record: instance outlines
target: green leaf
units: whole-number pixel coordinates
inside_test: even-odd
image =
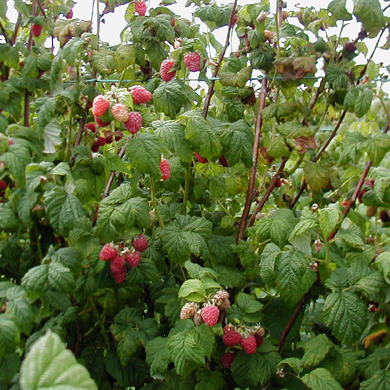
[[[126,152],[127,157],[132,165],[139,171],[143,173],[147,173],[157,179],[160,179],[161,173],[159,166],[161,159],[162,149],[158,138],[155,134],[145,133],[133,138],[129,141]]]
[[[15,375],[19,372],[21,363],[21,359],[19,355],[17,354],[13,354],[11,355],[7,355],[3,357],[0,357],[0,385],[5,384],[6,388],[8,388],[7,384],[9,384],[14,376]]]
[[[39,125],[40,130],[44,130],[45,128],[55,116],[56,104],[56,99],[53,97],[41,97],[43,98],[38,98],[36,101],[36,109],[38,113],[37,121],[38,127]]]
[[[117,71],[120,73],[124,71],[126,68],[135,63],[136,59],[136,50],[135,46],[131,45],[119,44],[121,45],[118,45],[114,53],[114,57]]]
[[[12,209],[10,203],[0,203],[0,229],[8,231],[15,231],[19,228],[20,222],[15,213]]]
[[[60,187],[56,187],[46,193],[45,201],[45,205],[47,209],[47,213],[51,224],[55,230],[65,237],[70,233],[68,232],[77,226],[77,220],[84,216],[86,212],[81,202],[75,195],[67,193],[65,189]]]
[[[53,119],[45,126],[44,131],[44,147],[43,152],[46,153],[51,154],[56,152],[56,146],[61,145],[62,143],[61,133],[62,129],[61,126],[57,120]]]
[[[98,390],[96,384],[91,378],[86,368],[78,363],[74,355],[66,347],[57,334],[48,331],[45,336],[39,338],[27,354],[22,364],[20,374],[20,385],[22,390],[64,389],[71,390]]]
[[[296,223],[296,219],[294,215],[293,211],[287,208],[284,208],[276,210],[272,217],[272,223],[270,226],[270,236],[273,241],[279,246],[283,246],[283,244],[287,242],[287,240],[290,235],[292,230]]]
[[[231,12],[232,4],[226,5],[221,5],[213,4],[211,5],[204,5],[196,10],[194,14],[197,17],[207,24],[207,25],[212,31],[217,28],[224,26],[228,24]]]
[[[290,150],[286,144],[284,137],[280,136],[275,137],[277,138],[272,139],[272,140],[267,150],[267,155],[268,155],[273,158],[276,158],[287,157],[291,154]]]
[[[190,258],[191,253],[204,259],[209,258],[209,253],[206,240],[211,235],[212,223],[203,218],[201,218],[194,216],[182,216],[178,215],[176,220],[172,224],[161,231],[161,239],[164,249],[168,254],[169,258],[176,263],[183,263]]]
[[[326,299],[323,313],[323,317],[327,326],[332,330],[332,334],[336,336],[339,341],[346,345],[350,345],[359,339],[367,325],[367,309],[365,303],[355,294],[349,291],[335,291],[329,295]]]
[[[275,268],[276,274],[276,282],[281,296],[284,301],[292,305],[297,303],[301,298],[309,289],[316,280],[316,275],[314,271],[310,269],[310,264],[311,260],[298,250],[293,249],[283,253],[278,257]]]
[[[258,312],[262,309],[263,305],[252,296],[251,295],[240,292],[237,297],[237,303],[240,308],[241,309],[246,313],[254,313]]]
[[[363,23],[363,27],[369,34],[371,38],[376,36],[379,32],[386,24],[386,20],[383,14],[381,4],[379,0],[354,0],[354,6],[353,13],[359,21]]]
[[[292,358],[286,358],[279,362],[279,366],[282,366],[280,365],[285,364],[291,367],[296,373],[299,373],[303,370],[301,360],[298,358],[290,357]]]
[[[390,152],[390,135],[386,134],[382,134],[375,137],[368,137],[367,141],[364,143],[365,149],[370,159],[375,167],[379,166],[387,152]]]
[[[24,276],[22,280],[22,286],[29,292],[35,292],[42,293],[48,290],[52,290],[60,292],[68,293],[73,290],[75,283],[74,277],[67,268],[58,263],[51,263],[49,264],[45,264],[31,268],[29,270]]]
[[[337,208],[333,208],[327,207],[329,208],[319,210],[319,225],[325,240],[327,240],[329,236],[334,230],[338,224],[340,220],[340,213]]]
[[[390,284],[390,252],[384,252],[380,254],[379,254],[374,263],[374,265],[382,274],[387,283]]]
[[[329,371],[323,368],[318,368],[313,371],[303,376],[302,379],[303,383],[309,388],[313,390],[342,390],[341,386],[335,379]]]
[[[233,362],[231,368],[233,378],[242,388],[251,387],[257,387],[260,383],[263,388],[271,379],[276,370],[276,367],[281,359],[280,354],[273,352],[262,354],[257,353],[252,355],[247,354],[242,351],[240,351]]]
[[[0,317],[0,326],[1,330],[0,335],[0,357],[3,357],[14,352],[20,341],[20,336],[18,328],[14,321],[11,320],[7,315],[1,314]]]
[[[202,302],[205,300],[206,292],[204,285],[201,280],[193,279],[189,279],[184,282],[180,288],[178,296],[180,297],[178,298],[184,298],[188,300],[189,301],[198,302]]]
[[[196,373],[197,383],[194,389],[195,390],[219,390],[223,388],[225,383],[222,372],[218,371],[205,370]]]
[[[170,338],[167,345],[171,352],[171,356],[176,370],[179,375],[188,376],[192,371],[198,367],[202,367],[205,363],[205,352],[200,345],[200,335],[194,328],[192,330],[181,332]]]
[[[66,44],[62,49],[60,52],[63,58],[68,64],[73,66],[76,65],[76,60],[82,53],[85,49],[84,47],[86,43],[86,41],[77,37],[74,37],[68,42]]]
[[[175,118],[177,114],[183,106],[186,100],[186,95],[182,85],[179,81],[173,80],[168,82],[164,82],[160,84],[153,94],[153,101],[155,106],[157,110],[162,112],[167,115],[171,118]]]
[[[216,259],[219,263],[233,265],[235,262],[235,255],[233,251],[232,246],[235,242],[233,237],[229,236],[223,236],[211,235],[207,243],[210,252],[210,256]]]
[[[321,334],[304,344],[304,355],[302,358],[302,365],[305,367],[313,367],[318,365],[321,361],[325,359],[326,356],[332,348],[333,344],[324,334]]]
[[[303,167],[306,182],[311,190],[315,192],[319,191],[324,188],[328,186],[330,182],[329,170],[322,166],[317,163],[310,162],[306,162]]]
[[[272,243],[268,243],[265,247],[261,255],[260,268],[260,275],[267,285],[273,285],[275,280],[275,265],[277,256],[280,254],[280,248]]]
[[[230,166],[232,166],[242,161],[246,167],[250,167],[252,164],[252,145],[254,141],[254,137],[252,129],[245,120],[239,120],[226,127],[224,127],[220,136],[220,140],[223,147],[223,152]]]
[[[347,11],[346,6],[346,0],[334,0],[329,3],[328,8],[328,9],[332,14],[336,20],[350,20],[352,19],[352,15]]]
[[[29,164],[31,160],[29,151],[24,142],[20,142],[17,138],[14,145],[12,145],[8,148],[7,152],[0,156],[0,161],[4,162],[6,168],[11,172],[14,177],[16,185],[22,188],[25,184],[25,167]]]
[[[361,390],[386,390],[390,388],[390,372],[386,369],[382,370],[380,370],[374,373],[374,375],[369,379],[365,381],[361,382],[360,387]]]
[[[364,116],[369,110],[371,107],[371,105],[373,97],[373,91],[369,89],[363,88],[365,89],[360,89],[355,101],[354,110],[357,117],[360,118]]]
[[[116,65],[115,57],[114,52],[106,47],[102,47],[98,50],[92,50],[92,65],[95,70],[99,73],[103,75],[108,75],[114,72]]]
[[[215,271],[210,268],[203,267],[198,264],[194,263],[190,261],[186,261],[185,266],[186,269],[190,277],[194,279],[200,279],[204,277],[206,277],[215,279],[219,276],[218,275]]]
[[[146,352],[146,361],[150,366],[150,373],[152,377],[163,374],[167,371],[168,365],[170,362],[170,352],[167,346],[167,338],[157,337],[147,343],[145,348]]]
[[[148,227],[150,223],[149,208],[146,200],[139,197],[133,197],[131,187],[123,183],[121,186],[112,191],[110,195],[101,201],[100,205],[99,214],[96,227],[96,234],[103,242],[117,241],[123,235],[126,230],[136,227],[140,229]]]

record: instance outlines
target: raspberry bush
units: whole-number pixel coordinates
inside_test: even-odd
[[[73,13],[73,1],[14,1],[19,18],[9,21],[6,1],[0,10],[0,389],[118,389],[173,390],[281,389],[295,390],[386,389],[389,382],[390,159],[389,102],[386,87],[389,64],[375,60],[377,52],[389,50],[388,7],[379,0],[331,1],[324,9],[304,8],[287,9],[279,0],[275,11],[266,0],[252,5],[234,2],[187,1],[193,12],[193,23],[175,12],[175,1],[97,1],[93,20],[78,20]],[[100,41],[96,24],[118,7],[125,7],[126,27],[117,46]],[[347,28],[357,26],[356,37]]]

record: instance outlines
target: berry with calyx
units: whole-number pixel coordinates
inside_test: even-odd
[[[134,104],[138,104],[147,103],[152,99],[152,95],[151,92],[146,89],[142,86],[138,85],[134,85],[136,86],[131,87],[130,91]]]
[[[126,273],[125,260],[123,256],[118,255],[110,262],[110,266],[111,272],[116,282],[117,283],[121,283],[125,280],[126,276]]]
[[[95,133],[96,131],[96,124],[93,122],[91,122],[87,124],[84,126],[92,132]]]
[[[1,180],[0,181],[0,189],[1,191],[6,189],[8,186],[8,185],[5,181]]]
[[[71,8],[68,13],[67,13],[65,17],[68,19],[72,19],[73,17],[73,11]]]
[[[139,252],[143,252],[147,250],[148,246],[148,241],[145,235],[141,234],[139,234],[133,238],[132,243],[134,249]]]
[[[213,305],[209,305],[202,308],[201,312],[201,316],[203,320],[204,323],[209,326],[214,326],[217,324],[219,316],[219,308]]]
[[[255,337],[257,346],[261,346],[262,345],[264,341],[264,337],[257,333],[256,332],[253,336]]]
[[[226,299],[230,298],[230,294],[226,290],[222,290],[222,289],[220,290],[216,293],[214,297],[216,298],[214,299]]]
[[[196,52],[189,52],[191,53],[187,53],[184,57],[184,63],[188,69],[192,72],[195,72],[200,71],[201,67],[201,56]]]
[[[223,330],[224,331],[223,340],[224,344],[229,347],[235,346],[240,344],[242,342],[243,338],[241,334],[239,333],[235,327],[230,325],[226,325]]]
[[[221,358],[221,363],[224,368],[230,369],[231,365],[235,358],[235,354],[232,352],[228,352],[230,353],[225,353]]]
[[[127,108],[124,104],[120,103],[117,103],[111,108],[111,112],[113,116],[115,119],[116,120],[120,122],[125,123],[128,121],[129,117],[129,112]]]
[[[171,59],[165,59],[167,60],[163,60],[160,67],[160,74],[161,78],[165,81],[169,81],[173,78],[175,77],[176,72],[175,70],[171,71],[171,70],[175,65],[175,60]]]
[[[170,164],[168,160],[164,159],[162,159],[160,163],[160,170],[162,174],[162,180],[164,181],[169,179],[170,175]]]
[[[124,256],[126,262],[128,263],[131,268],[136,268],[140,264],[141,258],[141,253],[137,251],[133,252],[127,252]]]
[[[101,250],[99,256],[101,260],[106,261],[110,261],[114,259],[118,254],[117,250],[114,246],[110,244],[106,244]]]
[[[8,142],[9,146],[16,144],[15,143],[13,139],[11,138],[9,138]]]
[[[92,113],[94,116],[99,118],[104,115],[107,111],[110,105],[110,103],[104,96],[100,95],[99,95],[94,98],[94,99],[92,103]]]
[[[100,147],[100,143],[97,141],[95,141],[91,147],[92,152],[96,153],[96,151],[97,153]]]
[[[254,336],[250,336],[242,340],[241,345],[244,351],[248,354],[253,354],[256,352],[257,346],[257,342],[255,337]]]
[[[141,2],[136,2],[135,5],[135,12],[136,12],[141,16],[145,16],[147,7],[145,2]]]
[[[126,128],[131,134],[135,134],[141,129],[142,125],[142,115],[138,112],[129,112],[128,120],[124,124]]]
[[[356,46],[354,42],[347,42],[344,47],[344,50],[349,53],[354,53],[356,50]]]
[[[183,320],[194,318],[195,315],[197,311],[198,307],[194,302],[187,302],[182,308],[180,314],[180,318]]]
[[[228,299],[223,299],[219,306],[220,309],[223,310],[227,310],[231,307],[230,300]]]
[[[377,210],[377,207],[373,206],[369,206],[368,208],[367,206],[366,214],[368,217],[372,217],[376,214]]]
[[[204,322],[202,317],[200,313],[198,312],[196,312],[193,319],[194,319],[194,322],[196,326],[198,326],[202,324]]]
[[[43,27],[42,25],[37,24],[33,24],[31,28],[32,34],[37,37],[39,37],[41,34]]]
[[[98,142],[100,146],[103,146],[107,144],[105,143],[107,143],[105,138],[100,136],[99,135],[97,142]]]
[[[202,156],[195,152],[194,151],[194,156],[199,163],[207,163],[208,161],[208,159],[203,157]]]

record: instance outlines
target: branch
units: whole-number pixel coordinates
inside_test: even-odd
[[[18,31],[20,27],[22,19],[21,13],[19,12],[18,14],[18,18],[16,23],[15,26],[14,30],[10,43],[11,46],[14,46],[17,37]]]
[[[214,88],[216,80],[215,80],[218,75],[219,71],[227,49],[230,43],[230,37],[231,33],[234,23],[234,18],[236,13],[237,1],[239,0],[235,0],[232,9],[230,16],[227,34],[225,44],[222,51],[220,55],[216,66],[213,73],[213,79],[210,84],[205,100],[205,103],[202,111],[202,115],[205,119],[207,116],[212,97],[214,93]]]
[[[10,43],[8,34],[3,25],[0,20],[0,28],[4,37],[4,38],[6,42],[7,43],[9,44]]]
[[[43,16],[45,17],[43,18],[47,18],[45,10],[40,1],[41,0],[36,0],[37,3],[41,11]]]
[[[244,236],[246,228],[246,223],[254,196],[254,192],[256,176],[258,160],[260,139],[261,135],[262,121],[262,111],[265,107],[265,103],[266,93],[268,85],[268,78],[264,77],[259,98],[259,105],[258,114],[256,120],[255,136],[253,148],[252,161],[252,165],[251,169],[247,195],[246,201],[243,213],[241,218],[238,232],[236,240],[237,244]]]

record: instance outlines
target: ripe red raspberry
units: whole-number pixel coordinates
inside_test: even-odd
[[[256,352],[257,346],[256,338],[253,336],[249,336],[249,337],[244,339],[241,341],[241,345],[244,351],[248,354],[253,354]]]
[[[0,181],[0,190],[4,190],[6,189],[8,185],[5,181],[1,180]]]
[[[126,129],[132,134],[135,134],[141,129],[142,125],[142,115],[138,112],[129,112],[129,116],[127,121],[125,124]]]
[[[151,100],[152,96],[151,92],[147,90],[143,87],[138,85],[131,87],[130,91],[134,104],[138,104],[147,103]]]
[[[100,143],[97,141],[95,141],[91,147],[92,152],[96,153],[96,151],[97,153],[100,147]]]
[[[201,58],[198,52],[190,52],[184,56],[184,62],[186,66],[191,72],[195,72],[200,71],[201,67]]]
[[[141,258],[141,253],[137,251],[133,252],[127,252],[125,255],[125,260],[129,265],[132,268],[136,268],[140,264]]]
[[[73,11],[71,8],[68,13],[67,13],[65,17],[68,19],[72,19],[73,17]]]
[[[99,117],[96,117],[94,118],[96,123],[97,123],[99,127],[105,127],[109,125],[111,123],[106,123],[102,121]]]
[[[115,119],[116,120],[120,122],[125,123],[128,121],[129,117],[129,112],[127,108],[124,104],[120,103],[117,103],[111,108],[111,112],[113,116]]]
[[[96,124],[92,122],[89,123],[84,126],[94,133],[96,132]]]
[[[134,237],[132,241],[133,248],[137,251],[142,252],[146,251],[148,247],[148,241],[145,235],[141,234],[139,235]]]
[[[203,320],[205,324],[209,326],[213,326],[217,324],[219,316],[219,309],[215,306],[211,305],[209,306],[205,306],[201,311],[201,315]]]
[[[264,341],[264,337],[257,333],[256,332],[253,336],[255,337],[257,346],[261,346],[262,345]]]
[[[135,5],[135,12],[136,12],[141,16],[145,16],[147,7],[145,2],[136,2]]]
[[[101,250],[99,256],[101,260],[106,261],[113,260],[118,254],[116,248],[114,247],[110,244],[106,244]]]
[[[106,143],[106,139],[103,137],[99,136],[97,142],[98,142],[100,146],[104,146]]]
[[[107,144],[111,144],[113,141],[113,137],[114,136],[110,135],[105,137],[106,141]]]
[[[186,320],[194,317],[196,313],[197,309],[197,305],[193,302],[187,302],[182,308],[180,313],[180,317],[182,320]]]
[[[230,325],[226,325],[224,328],[224,332],[223,341],[226,346],[230,347],[238,345],[242,342],[243,338],[241,334],[239,333],[235,327]]]
[[[221,358],[221,363],[224,368],[230,369],[231,365],[235,358],[235,354],[232,352],[228,352],[230,353],[225,353]]]
[[[110,262],[110,266],[111,272],[116,282],[117,283],[121,283],[125,280],[126,276],[126,273],[125,260],[123,256],[118,255]]]
[[[175,70],[171,71],[175,64],[175,60],[171,59],[167,59],[163,61],[162,62],[160,68],[160,74],[161,78],[165,81],[169,81],[173,78],[175,77],[176,72]]]
[[[229,167],[229,165],[227,160],[225,156],[223,155],[221,155],[221,156],[218,161],[219,161],[222,166],[225,167]]]
[[[104,96],[100,95],[99,95],[94,98],[92,105],[92,113],[94,116],[99,118],[106,113],[110,105],[110,103]]]
[[[194,156],[197,161],[201,163],[207,163],[208,161],[208,159],[203,157],[197,153],[195,152],[194,151]]]
[[[39,37],[41,34],[43,27],[42,25],[37,24],[33,24],[31,28],[32,34],[37,37]]]
[[[162,173],[162,180],[164,181],[169,179],[170,175],[170,164],[167,159],[163,159],[160,163],[160,170]]]

